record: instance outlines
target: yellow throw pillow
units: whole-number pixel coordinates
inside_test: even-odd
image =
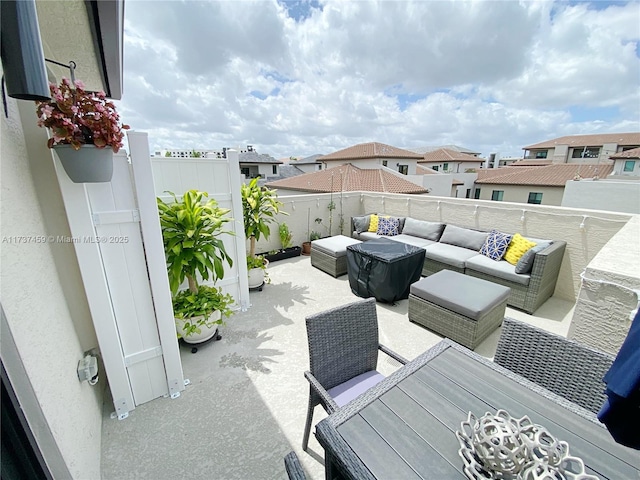
[[[530,249],[537,244],[525,238],[518,233],[516,233],[513,237],[505,254],[503,258],[510,264],[516,265],[519,259]]]
[[[379,219],[378,215],[371,214],[373,215],[370,216],[370,220],[368,232],[371,232],[376,233],[378,228]]]

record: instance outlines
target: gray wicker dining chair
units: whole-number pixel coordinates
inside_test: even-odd
[[[284,458],[285,469],[289,480],[306,480],[306,475],[299,461],[298,457],[294,451],[290,451]]]
[[[563,337],[511,318],[505,317],[495,355],[494,362],[514,372],[592,412],[598,413],[606,398],[605,392],[606,386],[602,380],[612,363],[614,357]]]
[[[379,349],[402,364],[407,364],[407,360],[379,343],[378,334],[378,325],[375,298],[369,298],[324,311],[307,317],[306,322],[311,370],[304,373],[310,384],[310,391],[306,423],[302,446],[303,450],[307,449],[314,409],[319,403],[330,414],[382,380],[384,376],[376,371]]]

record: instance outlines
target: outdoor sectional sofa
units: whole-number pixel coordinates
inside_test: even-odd
[[[379,218],[397,219],[397,229],[393,228],[395,222],[384,221],[384,228],[378,226],[375,232],[368,231],[371,224],[371,214],[351,218],[351,227],[352,237],[364,241],[385,236],[393,240],[424,248],[426,253],[422,272],[422,276],[429,276],[441,270],[446,269],[483,279],[509,287],[511,291],[507,305],[532,313],[544,303],[554,292],[566,245],[564,241],[525,237],[537,245],[524,254],[515,265],[502,259],[497,261],[480,252],[492,232],[481,231],[443,223],[417,220],[410,217],[394,217],[380,214]],[[392,228],[386,228],[390,223]]]

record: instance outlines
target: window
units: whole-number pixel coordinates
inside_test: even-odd
[[[398,172],[404,175],[407,175],[408,173],[408,165],[398,165]]]
[[[494,190],[493,189],[491,200],[494,201],[502,201],[503,199],[504,191]]]
[[[250,175],[250,169],[247,167],[241,167],[241,174],[245,176],[245,177],[249,177]]]
[[[547,157],[548,151],[538,151],[540,152],[536,152],[535,157],[537,159],[546,159]]]
[[[444,163],[443,166],[443,171],[446,171],[444,172],[448,171],[448,163]]]
[[[388,162],[387,160],[383,160],[382,163],[383,166],[386,167],[388,166]]]
[[[474,192],[474,199],[480,199],[481,188],[476,188]]]
[[[625,161],[623,171],[626,172],[633,172],[635,168],[635,161]]]
[[[466,189],[466,197],[464,198],[470,198],[471,193],[471,189]]]
[[[277,175],[278,171],[278,169],[277,165],[272,165],[272,173],[275,175]]]
[[[577,148],[573,149],[572,158],[599,158],[600,148],[598,147],[585,147],[583,148]]]
[[[528,202],[526,203],[533,204],[541,204],[542,197],[543,195],[542,193],[530,192],[528,198]]]
[[[432,166],[431,168],[435,171],[438,171],[439,170],[439,166]]]

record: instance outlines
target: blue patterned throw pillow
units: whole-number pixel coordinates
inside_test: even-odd
[[[378,227],[376,232],[378,235],[389,236],[393,236],[398,235],[399,231],[399,219],[392,217],[379,217]]]
[[[498,261],[504,256],[512,238],[512,235],[506,234],[493,229],[487,237],[487,238],[480,250],[480,254],[484,255],[493,260]]]

